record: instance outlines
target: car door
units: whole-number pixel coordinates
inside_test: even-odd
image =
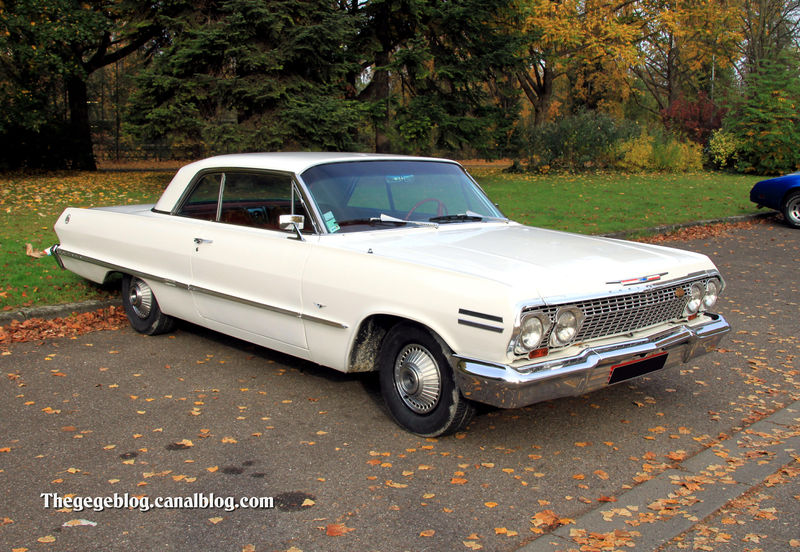
[[[308,241],[300,240],[295,233],[279,230],[278,221],[281,214],[303,214],[309,220],[293,184],[291,174],[239,170],[203,174],[178,214],[209,220],[207,224],[198,225],[192,244],[190,292],[199,315],[215,329],[283,350],[292,350],[285,347],[307,349],[302,318],[301,278],[311,245]]]

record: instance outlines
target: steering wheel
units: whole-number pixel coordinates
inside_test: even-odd
[[[446,212],[446,208],[443,202],[436,198],[426,198],[419,201],[409,210],[404,219],[405,220],[409,220],[411,216],[417,208],[424,204],[428,202],[437,202],[437,216],[442,216]]]

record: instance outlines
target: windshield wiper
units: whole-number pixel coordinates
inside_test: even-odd
[[[431,219],[431,222],[427,221],[407,220],[394,217],[382,213],[379,218],[374,217],[369,220],[372,222],[383,222],[405,224],[409,224],[419,226],[429,226],[438,227],[438,224]]]
[[[449,215],[444,215],[433,217],[429,219],[432,222],[463,222],[486,221],[493,221],[508,222],[507,218],[500,217],[486,216],[468,210],[464,213]]]

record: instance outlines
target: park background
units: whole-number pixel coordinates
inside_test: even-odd
[[[0,9],[0,168],[92,169],[109,161],[194,159],[216,153],[287,150],[345,150],[440,155],[466,159],[509,159],[518,169],[543,173],[555,170],[696,171],[705,168],[771,175],[796,169],[800,160],[797,106],[800,95],[797,40],[800,4],[797,0],[452,0],[199,0],[3,0]]]
[[[655,227],[757,213],[747,192],[762,175],[796,171],[800,163],[798,31],[800,0],[494,0],[337,0],[158,0],[0,0],[0,207],[0,307],[1,311],[114,296],[116,289],[97,288],[45,259],[26,257],[26,244],[39,251],[58,241],[51,227],[64,208],[154,202],[181,163],[210,155],[243,151],[340,150],[438,155],[460,159],[507,216],[525,224],[591,234],[627,232],[630,237]]]

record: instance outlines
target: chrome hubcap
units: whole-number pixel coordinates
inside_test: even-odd
[[[788,217],[796,224],[800,224],[800,197],[796,197],[792,199],[788,205],[787,212]]]
[[[405,346],[398,356],[394,368],[394,378],[395,386],[403,402],[414,412],[423,414],[432,410],[438,402],[441,392],[441,377],[436,363],[431,352],[419,345],[413,344]]]
[[[143,281],[137,278],[133,278],[129,288],[129,301],[133,311],[140,319],[145,319],[149,316],[152,307],[153,295],[151,288]]]

